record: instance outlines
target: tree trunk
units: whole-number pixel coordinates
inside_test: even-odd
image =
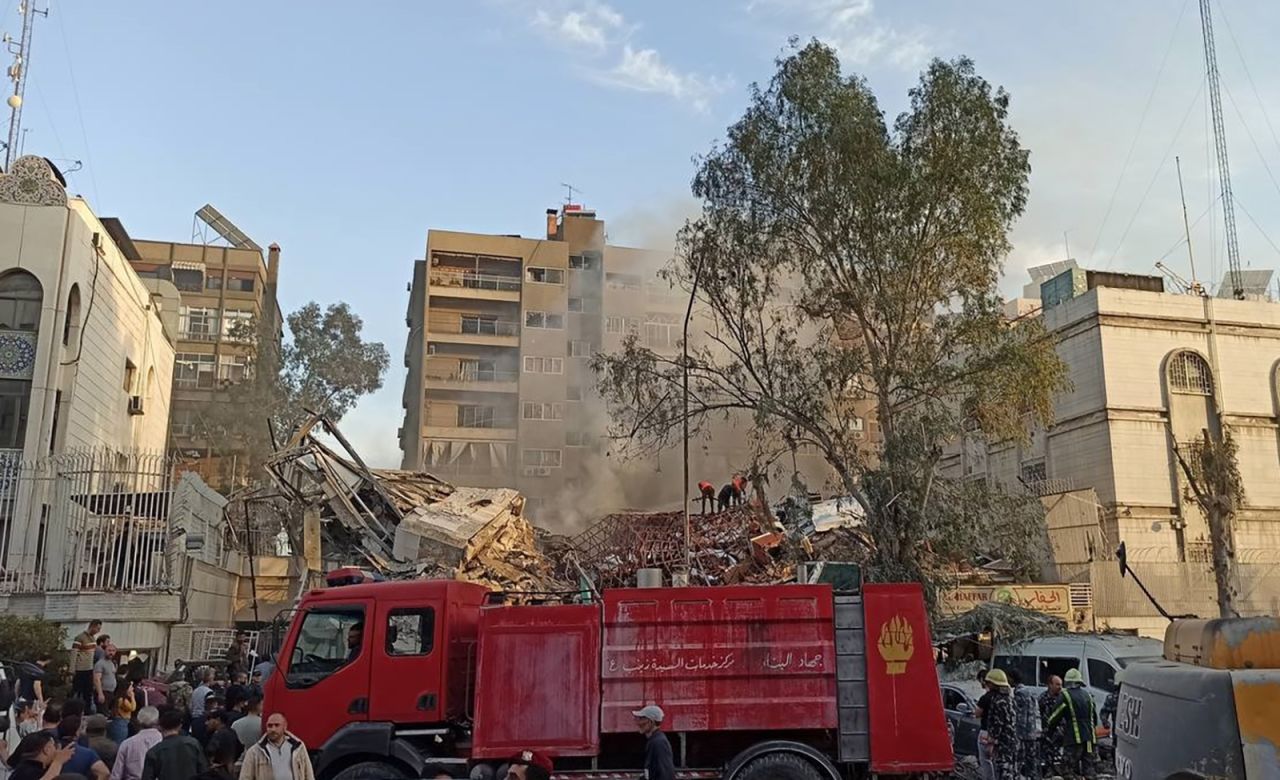
[[[1220,497],[1212,496],[1209,500],[1210,505],[1205,512],[1210,534],[1213,573],[1215,581],[1217,601],[1220,617],[1234,617],[1239,616],[1234,601],[1235,594],[1232,585],[1235,578],[1234,563],[1234,543],[1231,525],[1231,514]]]

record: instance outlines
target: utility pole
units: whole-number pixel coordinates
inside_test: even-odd
[[[6,72],[13,85],[13,90],[6,101],[11,113],[6,145],[4,170],[7,172],[18,155],[21,132],[21,119],[28,65],[30,59],[31,43],[35,15],[39,14],[47,17],[48,11],[37,11],[34,7],[34,0],[23,0],[19,7],[19,11],[22,17],[22,30],[18,42],[6,35],[3,42],[14,59]]]
[[[1199,0],[1207,80],[1209,88],[1209,102],[1213,126],[1216,156],[1218,164],[1224,216],[1226,248],[1230,280],[1234,299],[1243,300],[1245,295],[1238,245],[1233,197],[1230,180],[1230,170],[1225,135],[1219,75],[1212,23],[1210,0]]]

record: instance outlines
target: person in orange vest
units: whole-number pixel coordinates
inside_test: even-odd
[[[704,480],[698,483],[698,487],[701,500],[701,515],[707,514],[709,508],[715,510],[715,489],[713,484],[708,481]]]
[[[731,482],[734,489],[733,497],[735,505],[739,505],[744,504],[747,491],[748,480],[740,474],[735,474]]]

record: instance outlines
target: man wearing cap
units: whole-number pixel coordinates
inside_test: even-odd
[[[549,780],[553,767],[552,760],[544,754],[537,751],[526,750],[511,759],[508,764],[507,780]]]
[[[993,669],[986,674],[986,682],[990,685],[988,743],[994,780],[1018,780],[1018,754],[1019,744],[1016,727],[1016,716],[1011,687],[1006,673],[1000,669]]]
[[[1063,725],[1063,739],[1066,771],[1073,777],[1092,778],[1096,776],[1095,753],[1095,729],[1098,722],[1096,708],[1092,697],[1084,687],[1084,681],[1079,669],[1073,668],[1067,671],[1064,677],[1064,688],[1059,703],[1050,715],[1046,724],[1046,731],[1051,730],[1061,721]]]
[[[639,710],[633,711],[638,731],[646,737],[645,758],[643,780],[674,780],[675,773],[673,753],[669,740],[660,728],[665,715],[663,711],[658,705],[647,705]]]

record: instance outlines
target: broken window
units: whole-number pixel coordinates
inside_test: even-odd
[[[530,310],[525,313],[525,326],[529,328],[546,329],[563,329],[564,325],[564,314]]]
[[[552,284],[563,284],[563,270],[543,267],[528,267],[526,270],[526,277],[527,281],[535,283]]]
[[[492,407],[473,405],[458,405],[457,410],[457,426],[463,428],[494,428],[494,411]]]

